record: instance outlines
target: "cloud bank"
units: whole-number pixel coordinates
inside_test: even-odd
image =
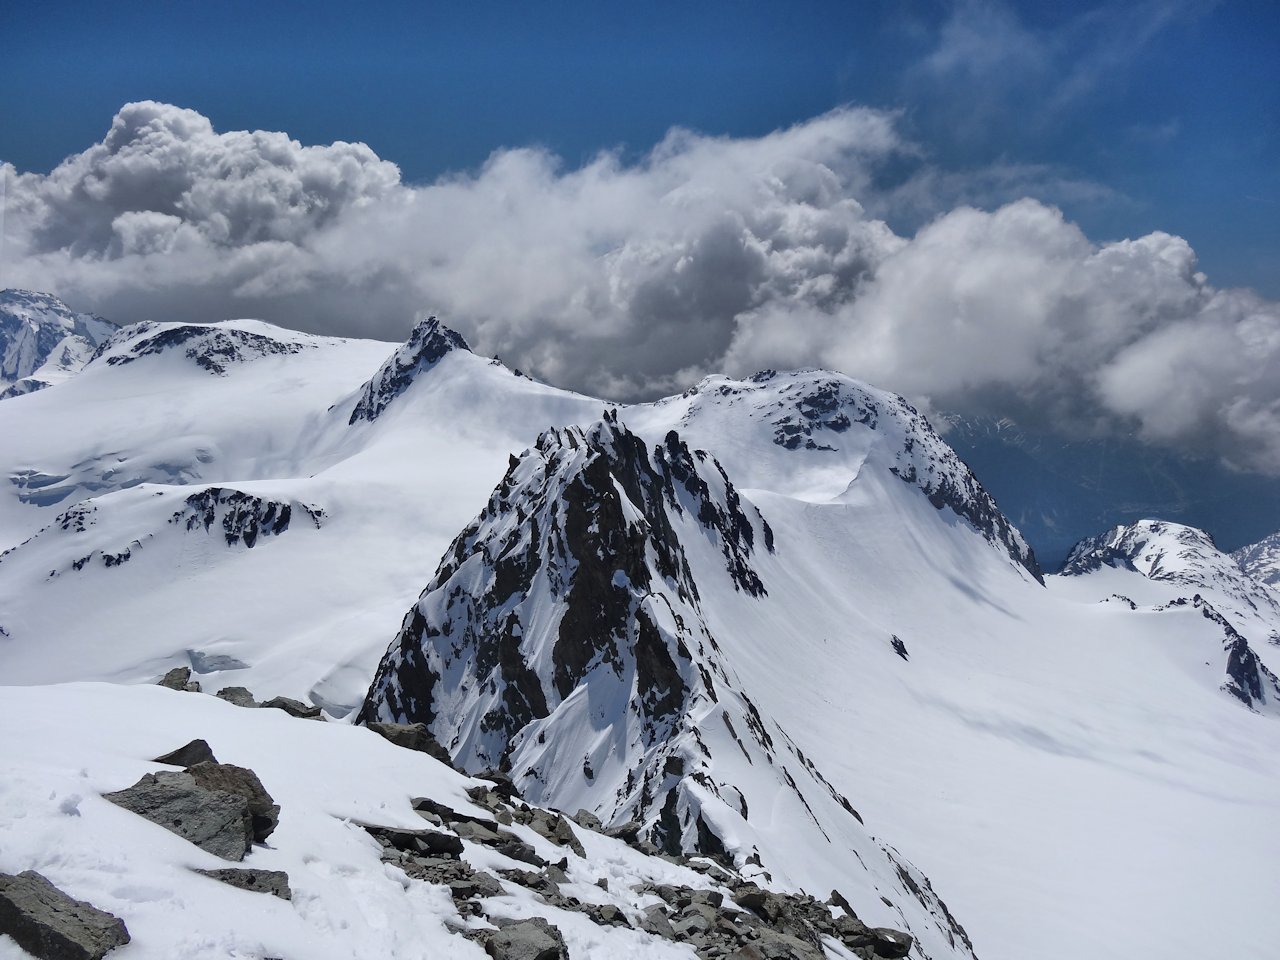
[[[1049,205],[1027,198],[982,209],[962,205],[936,216],[912,236],[899,236],[881,219],[899,203],[918,204],[950,175],[925,165],[891,113],[847,107],[756,139],[727,139],[674,130],[637,163],[608,152],[573,170],[539,149],[499,150],[481,169],[414,186],[362,143],[304,147],[281,132],[218,132],[197,112],[145,101],[121,108],[104,139],[43,176],[0,165],[7,191],[0,284],[50,290],[74,304],[122,320],[257,317],[316,332],[401,339],[414,318],[437,312],[482,350],[556,383],[624,400],[681,389],[707,372],[749,373],[764,367],[829,366],[949,411],[1001,413],[1079,433],[1133,432],[1147,440],[1280,475],[1280,306],[1248,291],[1215,289],[1201,273],[1187,241],[1164,233],[1099,245]],[[983,176],[1030,190],[1036,171],[995,170]],[[886,171],[914,163],[917,174],[886,189]]]

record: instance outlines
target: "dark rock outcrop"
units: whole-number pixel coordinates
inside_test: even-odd
[[[210,374],[224,376],[233,364],[243,363],[266,356],[296,354],[305,349],[304,344],[296,341],[282,341],[257,333],[232,327],[189,324],[163,327],[150,323],[138,323],[123,329],[101,345],[93,355],[93,362],[106,355],[105,362],[111,366],[127,365],[145,357],[181,349],[186,358]],[[128,343],[127,350],[119,350],[123,343]]]
[[[425,723],[412,723],[408,724],[374,721],[365,724],[368,729],[399,747],[425,753],[437,760],[452,767],[452,759],[448,752],[431,734]]]
[[[213,486],[187,496],[183,508],[173,513],[168,523],[182,526],[188,531],[202,530],[207,533],[216,525],[220,526],[227,546],[241,543],[250,549],[263,537],[277,536],[288,530],[296,512],[301,512],[318,530],[326,518],[323,509],[307,504],[269,499],[228,488]]]
[[[28,870],[16,875],[0,874],[0,934],[7,934],[24,950],[40,960],[99,960],[112,950],[130,942],[130,936],[122,920],[87,903],[70,897],[37,872]]]
[[[432,368],[449,353],[456,350],[468,351],[469,347],[462,336],[438,321],[435,316],[416,324],[407,342],[397,349],[362,390],[349,419],[349,424],[377,419],[392,402],[409,388],[416,376]]]
[[[296,718],[304,719],[319,720],[323,719],[322,709],[318,706],[303,703],[295,699],[281,696],[277,696],[258,705],[264,709],[272,708],[281,710]]]
[[[239,861],[247,854],[254,837],[253,823],[246,798],[238,793],[208,789],[197,782],[190,772],[164,772],[145,775],[132,787],[103,795],[111,802],[151,821],[202,848],[225,859]]]
[[[210,792],[223,792],[241,797],[245,800],[252,822],[252,839],[258,842],[264,842],[274,830],[278,822],[280,810],[253,770],[231,764],[211,762],[194,764],[186,771],[199,786]]]
[[[210,870],[196,870],[200,874],[246,891],[267,893],[285,900],[291,900],[291,890],[287,873],[283,871],[264,870],[245,868],[223,868]]]
[[[495,960],[567,960],[568,954],[562,935],[558,929],[540,917],[521,920],[498,920],[499,929],[489,937],[485,947],[487,954]]]
[[[216,759],[208,743],[202,739],[196,739],[170,752],[155,758],[153,762],[186,768],[204,762],[217,763]]]

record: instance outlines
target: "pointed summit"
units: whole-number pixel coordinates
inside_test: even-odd
[[[479,516],[457,537],[385,654],[358,720],[424,723],[464,771],[496,767],[507,774],[525,800],[564,810],[585,809],[615,829],[668,854],[694,853],[719,859],[739,870],[769,870],[796,845],[820,849],[860,891],[852,896],[859,910],[893,903],[897,919],[934,956],[973,960],[969,942],[923,876],[871,836],[852,806],[778,724],[758,709],[730,660],[743,652],[741,637],[719,631],[716,615],[732,606],[752,617],[769,601],[765,580],[776,567],[774,534],[756,506],[738,491],[718,461],[671,433],[649,445],[610,413],[590,426],[548,430],[511,465]],[[788,656],[788,638],[780,635],[756,656]]]
[[[374,421],[394,399],[406,390],[420,372],[431,369],[446,355],[456,350],[470,352],[469,346],[461,335],[432,316],[417,324],[405,344],[398,348],[364,387],[349,420],[350,425],[359,420]]]

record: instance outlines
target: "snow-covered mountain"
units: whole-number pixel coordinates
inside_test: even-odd
[[[1233,552],[1231,556],[1245,572],[1255,579],[1272,586],[1280,585],[1280,531],[1250,545]]]
[[[1129,436],[1080,438],[1065,436],[1051,425],[1034,427],[997,417],[945,415],[939,423],[946,440],[980,476],[1003,510],[1035,548],[1046,570],[1057,570],[1076,541],[1099,530],[1151,515],[1213,531],[1218,542],[1232,546],[1249,543],[1280,525],[1280,488],[1271,477],[1235,469],[1215,457],[1191,458]]]
[[[1222,689],[1251,708],[1280,716],[1280,681],[1258,652],[1280,670],[1280,657],[1259,644],[1280,645],[1280,600],[1267,586],[1242,570],[1233,557],[1218,550],[1211,537],[1203,531],[1182,525],[1147,519],[1127,526],[1118,526],[1097,537],[1084,539],[1070,552],[1062,576],[1086,578],[1103,570],[1132,572],[1155,586],[1155,593],[1144,583],[1141,592],[1154,612],[1191,608],[1222,629],[1224,672]],[[1137,608],[1137,602],[1126,594],[1135,592],[1125,586],[1126,595],[1113,594]],[[1105,578],[1105,583],[1114,584],[1114,576]]]
[[[115,324],[90,314],[72,312],[61,300],[52,295],[17,289],[0,290],[0,399],[16,396],[35,391],[74,375],[87,363],[97,346],[116,329]]]
[[[428,723],[461,766],[474,771],[497,766],[510,774],[525,798],[561,809],[587,808],[607,823],[637,821],[646,837],[662,850],[758,858],[789,881],[839,886],[840,872],[817,871],[789,853],[828,847],[835,862],[859,862],[857,902],[892,904],[887,915],[912,933],[924,956],[972,956],[965,933],[916,870],[873,840],[854,810],[776,722],[762,716],[736,676],[702,610],[741,598],[747,603],[767,592],[755,567],[756,556],[774,552],[773,533],[757,508],[743,501],[719,463],[702,451],[691,451],[672,430],[653,451],[611,414],[597,424],[548,431],[511,467],[477,520],[459,535],[383,661],[361,719]],[[785,832],[762,830],[749,817],[754,808],[790,825]]]
[[[458,334],[429,319],[402,345],[313,337],[251,321],[123,327],[74,377],[0,407],[0,678],[30,687],[88,680],[137,685],[186,665],[207,692],[234,685],[316,703],[336,722],[375,715],[422,719],[468,770],[504,761],[530,800],[572,812],[581,807],[672,848],[716,850],[781,890],[842,891],[866,922],[913,932],[916,958],[1120,957],[1214,951],[1261,956],[1280,933],[1270,903],[1280,860],[1280,723],[1226,691],[1229,627],[1271,671],[1267,605],[1224,587],[1151,579],[1117,561],[1078,576],[1042,578],[1029,547],[965,464],[903,399],[830,372],[764,373],[742,381],[712,376],[678,397],[622,407],[541,384],[471,352]],[[3,846],[0,871],[25,869]]]

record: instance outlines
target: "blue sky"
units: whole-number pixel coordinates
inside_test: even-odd
[[[1214,284],[1251,286],[1272,298],[1280,295],[1280,7],[1263,0],[1091,4],[906,2],[796,3],[379,3],[7,3],[0,49],[0,157],[23,171],[46,172],[63,158],[100,139],[116,110],[128,100],[156,99],[196,109],[219,129],[281,129],[302,142],[363,141],[415,183],[479,165],[496,148],[540,143],[574,167],[606,147],[640,156],[676,124],[714,135],[757,136],[849,103],[900,110],[900,130],[924,151],[897,174],[923,162],[962,177],[994,166],[1017,169],[1016,183],[985,192],[956,187],[958,197],[994,204],[1024,190],[1060,207],[1098,242],[1162,229],[1187,237]],[[909,232],[935,212],[926,206],[890,218],[898,232]]]
[[[212,320],[249,316],[317,333],[403,340],[415,319],[438,313],[476,347],[550,382],[621,401],[677,393],[707,374],[747,375],[765,368],[828,367],[905,395],[926,410],[998,415],[1070,437],[1119,437],[1280,477],[1280,3],[1167,0],[1048,5],[981,0],[832,3],[512,4],[149,3],[9,5],[0,39],[0,285],[44,290],[115,320]]]

